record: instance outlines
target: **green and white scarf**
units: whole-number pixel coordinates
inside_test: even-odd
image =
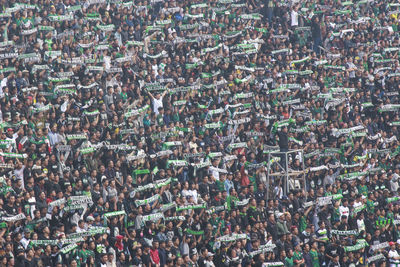
[[[188,205],[184,206],[176,207],[176,210],[177,212],[187,210],[201,209],[205,209],[206,207],[206,203],[202,203],[204,204]]]
[[[381,112],[395,111],[399,109],[400,109],[400,104],[388,104],[383,106],[378,110]]]
[[[11,222],[15,222],[20,220],[24,220],[26,218],[25,214],[21,213],[20,214],[10,217],[1,217],[0,220],[2,221]]]
[[[224,242],[234,242],[238,240],[244,239],[248,239],[248,238],[247,234],[233,234],[231,235],[225,235],[217,238],[217,241]]]
[[[0,156],[10,158],[15,158],[24,159],[28,157],[27,154],[10,153],[1,152],[0,151]]]
[[[358,230],[348,230],[342,231],[333,229],[332,231],[331,229],[331,234],[335,235],[344,236],[354,235],[358,235]]]
[[[172,216],[170,217],[165,217],[164,220],[167,221],[173,221],[178,220],[183,221],[187,219],[183,216]]]
[[[344,251],[347,252],[356,251],[364,248],[369,245],[368,244],[365,240],[357,240],[357,241],[356,245],[352,246],[346,246],[344,247]]]
[[[136,110],[131,110],[124,114],[125,118],[128,118],[132,116],[136,116],[144,112],[151,107],[149,105],[145,105],[145,106]]]
[[[64,21],[69,21],[74,20],[74,16],[72,15],[62,15],[58,16],[54,15],[52,15],[48,16],[48,18],[49,20],[54,22],[57,21],[57,22]]]
[[[111,24],[107,25],[97,25],[97,28],[101,30],[102,31],[106,32],[113,31],[115,27],[115,25],[114,24]]]
[[[156,194],[149,198],[142,200],[135,200],[135,204],[137,207],[141,206],[146,205],[155,201],[159,199],[160,199],[160,195],[158,194]]]
[[[68,134],[70,135],[66,135],[66,137],[67,141],[74,140],[80,140],[87,139],[87,135],[85,134]]]
[[[381,253],[376,255],[375,255],[368,258],[366,259],[368,260],[366,260],[368,264],[373,263],[371,262],[377,261],[382,259],[386,259],[386,257]]]
[[[160,220],[160,219],[164,219],[164,215],[161,211],[160,213],[157,213],[146,215],[142,217],[142,221],[145,222],[149,221],[156,222]]]
[[[61,249],[60,252],[63,254],[67,254],[78,247],[78,245],[74,243],[72,244],[71,244]]]
[[[241,18],[239,19],[248,20],[260,20],[262,19],[262,15],[258,13],[254,13],[250,14],[243,14],[239,16]]]

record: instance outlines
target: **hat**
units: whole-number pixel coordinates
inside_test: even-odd
[[[214,254],[210,252],[208,252],[207,257],[215,256],[214,255]]]
[[[10,131],[14,131],[12,128],[8,128],[7,131],[9,132]]]
[[[390,243],[389,241],[389,246],[391,246],[395,245],[395,242],[391,241]]]
[[[93,216],[89,216],[85,219],[88,221],[94,221],[94,217]]]

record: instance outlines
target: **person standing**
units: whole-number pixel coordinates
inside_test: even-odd
[[[400,265],[400,256],[397,251],[396,248],[396,243],[394,242],[389,242],[390,248],[390,252],[389,250],[388,256],[390,264],[390,267],[396,267]]]
[[[288,140],[288,129],[286,126],[282,128],[282,130],[277,133],[277,134],[279,138],[278,143],[280,150],[280,152],[288,152],[289,151]],[[281,165],[285,170],[286,172],[286,155],[283,153],[279,156],[281,156]]]
[[[315,16],[312,20],[311,26],[312,36],[314,44],[314,46],[313,50],[318,54],[320,53],[320,48],[318,47],[322,45],[322,43],[321,30],[319,18],[318,16]]]
[[[310,251],[310,255],[311,259],[312,267],[320,267],[319,260],[318,250],[318,246],[317,242],[313,242],[312,245],[312,247]]]

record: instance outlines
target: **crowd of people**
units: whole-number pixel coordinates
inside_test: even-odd
[[[210,1],[164,0],[51,0],[1,1],[0,10],[0,266],[156,267],[161,266],[209,267],[326,266],[400,266],[400,170],[399,111],[400,71],[399,2],[374,0],[216,0]]]

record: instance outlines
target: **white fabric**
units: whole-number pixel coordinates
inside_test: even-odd
[[[349,215],[349,209],[348,207],[340,206],[339,209],[340,215],[341,217],[344,216],[348,217]]]
[[[398,267],[400,265],[400,261],[398,260],[393,259],[399,257],[399,255],[397,251],[395,250],[390,250],[388,254],[388,256],[390,263],[390,267]]]
[[[297,26],[299,25],[298,18],[299,15],[297,11],[293,10],[292,9],[291,16],[291,25],[292,27]]]
[[[159,113],[158,108],[161,107],[163,107],[162,97],[160,97],[160,99],[153,98],[153,111],[157,116]]]

